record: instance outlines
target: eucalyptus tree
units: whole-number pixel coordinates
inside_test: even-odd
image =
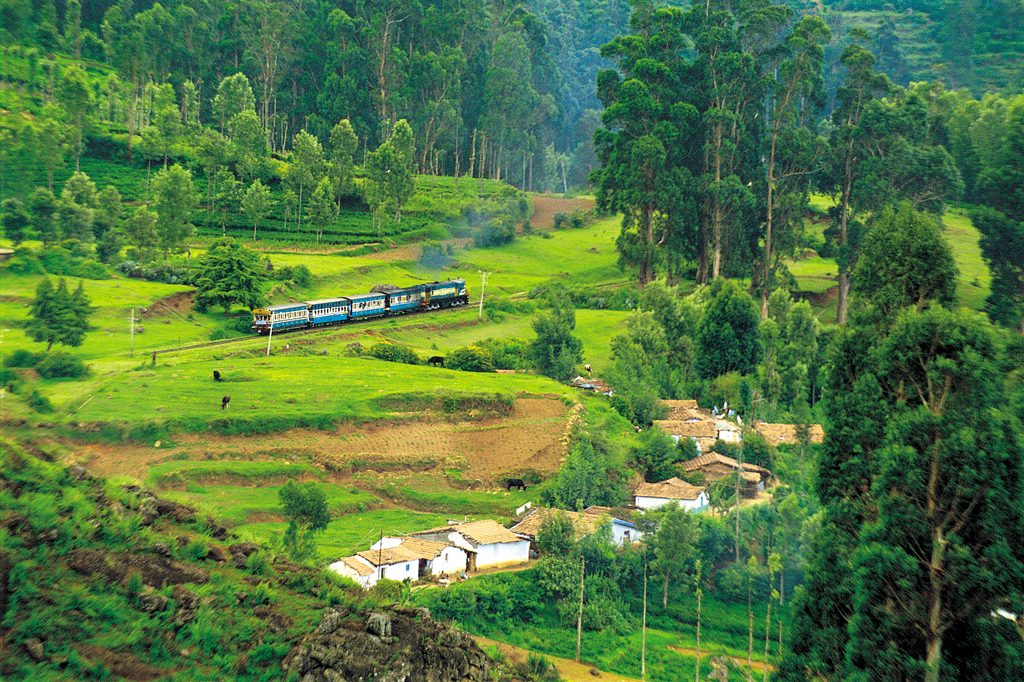
[[[687,165],[688,157],[699,148],[699,113],[693,105],[682,100],[681,88],[688,44],[683,31],[683,12],[677,8],[657,7],[654,2],[643,0],[635,3],[630,21],[631,34],[617,37],[601,48],[601,54],[615,62],[618,70],[602,70],[598,76],[598,96],[605,108],[602,117],[603,126],[595,134],[595,149],[602,166],[590,176],[597,188],[597,201],[602,210],[622,212],[621,232],[616,241],[622,265],[636,269],[640,286],[653,282],[660,267],[666,262],[662,248],[690,257],[695,252],[696,210],[696,183]]]

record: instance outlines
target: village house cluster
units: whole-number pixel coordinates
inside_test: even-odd
[[[582,511],[536,508],[528,504],[517,510],[518,520],[510,529],[491,519],[468,522],[451,521],[447,525],[400,536],[383,536],[368,549],[340,559],[328,565],[330,569],[369,589],[381,579],[401,581],[436,580],[442,584],[477,573],[525,565],[537,555],[536,541],[540,530],[553,515],[558,514],[570,520],[579,538],[592,534],[606,524],[610,525],[612,542],[618,546],[641,542],[643,533],[628,518],[628,510],[618,511],[608,507],[592,506]],[[772,474],[767,468],[735,459],[712,450],[717,442],[741,443],[743,431],[740,425],[726,418],[729,414],[727,406],[719,414],[699,407],[694,400],[666,400],[667,418],[654,423],[678,442],[685,437],[694,440],[699,456],[679,464],[682,475],[703,482],[699,486],[677,476],[658,482],[641,482],[634,490],[632,508],[637,511],[655,509],[674,502],[685,511],[697,513],[706,511],[711,503],[707,486],[738,472],[743,497],[756,498],[771,484]],[[794,425],[756,422],[750,426],[773,445],[798,442],[798,432]],[[823,435],[820,425],[812,425],[809,431],[811,442],[820,442]]]

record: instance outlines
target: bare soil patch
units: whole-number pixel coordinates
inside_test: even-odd
[[[546,397],[522,397],[517,399],[510,415],[469,421],[450,421],[436,413],[425,412],[414,419],[373,423],[366,425],[346,424],[333,431],[294,429],[270,434],[235,436],[222,436],[215,434],[177,434],[172,446],[87,443],[75,445],[84,463],[94,474],[105,476],[128,474],[144,480],[148,467],[166,459],[173,453],[186,453],[189,459],[264,459],[270,454],[296,461],[313,461],[341,471],[355,463],[361,468],[370,469],[376,466],[389,470],[424,470],[425,466],[443,468],[446,462],[458,461],[466,478],[497,480],[503,472],[531,469],[544,473],[555,473],[566,453],[565,435],[571,410],[559,399]]]
[[[185,315],[192,311],[195,294],[194,290],[193,291],[179,292],[155,301],[148,307],[141,312],[141,317],[150,319],[163,317],[169,315]]]
[[[589,198],[565,198],[548,195],[533,195],[534,212],[529,221],[533,228],[549,229],[554,227],[554,217],[556,213],[567,213],[576,209],[589,210],[593,208],[595,204],[594,200]]]

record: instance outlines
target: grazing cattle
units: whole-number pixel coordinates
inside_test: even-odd
[[[590,375],[592,371],[592,366],[588,363],[584,365],[584,367],[585,371]]]
[[[524,491],[528,488],[525,483],[522,479],[507,479],[506,486],[506,490],[508,491],[514,488]]]
[[[222,381],[221,373],[217,370],[213,370],[213,377],[216,382],[218,382]]]
[[[222,410],[226,408],[230,402],[231,399],[230,396],[223,396],[221,404]]]
[[[443,367],[445,366],[444,361],[444,357],[440,356],[433,356],[428,359],[427,364],[433,366],[438,366]]]

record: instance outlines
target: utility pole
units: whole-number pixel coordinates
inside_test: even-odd
[[[580,663],[581,651],[582,620],[584,599],[584,584],[585,562],[585,557],[581,556],[580,591],[577,625],[576,662]]]
[[[383,549],[383,528],[380,532],[380,537],[378,545],[378,583],[383,577],[382,555]]]
[[[271,320],[270,327],[268,335],[268,342],[266,352],[266,356],[269,356],[271,347],[271,342],[273,330],[273,318],[271,314]]]
[[[135,312],[135,308],[133,307],[130,314],[130,351],[131,357],[134,357],[134,346],[135,324],[135,320],[134,316]]]
[[[643,605],[642,628],[641,651],[641,680],[646,681],[646,631],[647,609],[647,579],[648,569],[646,557],[645,558],[644,569],[643,592]]]
[[[478,317],[478,321],[482,319],[482,312],[484,300],[484,293],[487,275],[490,274],[481,270],[480,272],[482,276],[479,306]]]

